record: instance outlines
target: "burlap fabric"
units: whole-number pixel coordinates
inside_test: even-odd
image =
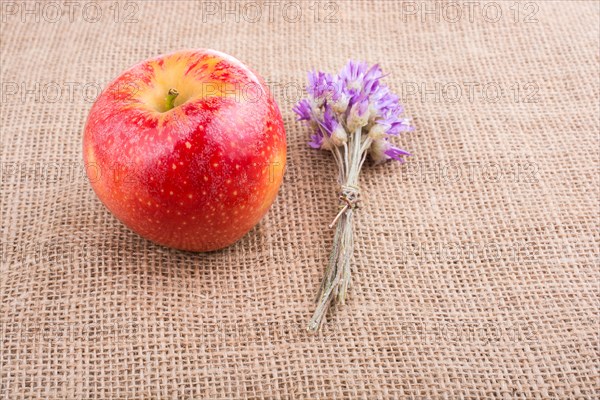
[[[599,3],[594,1],[474,2],[338,2],[325,3],[200,2],[186,1],[75,2],[72,11],[62,2],[2,2],[1,43],[2,218],[1,317],[1,396],[6,399],[345,398],[598,399],[598,255]],[[278,199],[260,225],[232,247],[208,255],[180,252],[152,244],[123,227],[97,200],[83,173],[81,138],[86,116],[99,89],[126,68],[143,59],[179,48],[209,47],[232,54],[262,74],[270,82],[283,114],[288,136],[288,169]],[[338,308],[318,335],[304,331],[333,237],[327,226],[337,211],[334,163],[328,154],[311,151],[306,145],[308,133],[291,112],[310,67],[336,71],[350,58],[382,63],[389,84],[399,93],[418,130],[397,142],[415,155],[404,165],[367,166],[362,178],[363,207],[357,214],[354,278],[348,305]]]

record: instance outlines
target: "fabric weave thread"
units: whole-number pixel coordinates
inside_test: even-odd
[[[600,391],[598,366],[599,145],[599,3],[594,1],[537,1],[535,15],[520,2],[516,23],[513,2],[496,2],[503,12],[498,22],[478,11],[453,22],[443,13],[426,16],[420,2],[368,1],[337,1],[332,8],[300,2],[301,18],[296,22],[279,8],[270,21],[262,2],[262,18],[251,23],[241,1],[228,3],[239,16],[211,12],[206,2],[182,1],[119,2],[119,15],[110,7],[113,2],[94,2],[103,12],[97,23],[81,10],[56,16],[40,2],[39,15],[5,12],[0,23],[2,264],[0,271],[0,397],[8,399],[283,398],[456,399],[594,399]],[[282,110],[288,135],[288,168],[278,199],[262,222],[238,243],[223,251],[205,254],[181,252],[151,244],[125,228],[99,203],[85,177],[81,145],[82,129],[96,92],[130,65],[159,54],[194,47],[210,47],[234,55],[265,77]],[[326,227],[337,213],[335,167],[330,155],[306,147],[309,134],[290,109],[301,96],[307,69],[338,70],[349,58],[380,63],[418,129],[398,142],[414,155],[403,165],[364,166],[361,178],[361,211],[355,214],[355,249],[350,296],[315,336],[305,331],[331,246],[332,232]]]

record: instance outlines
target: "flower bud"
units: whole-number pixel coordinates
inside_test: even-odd
[[[368,108],[368,101],[364,100],[354,104],[351,109],[349,115],[347,119],[347,123],[348,129],[352,132],[367,125],[369,117]]]
[[[347,110],[349,102],[349,97],[343,94],[341,94],[338,100],[332,102],[332,107],[334,111],[340,114],[344,113]]]
[[[338,146],[340,146],[347,142],[347,133],[343,127],[339,124],[338,124],[336,128],[334,130],[330,138],[333,145]]]
[[[385,154],[386,150],[390,147],[389,142],[382,138],[380,139],[374,140],[369,149],[369,153],[375,164],[380,164],[384,162],[390,158]]]
[[[377,140],[382,138],[386,136],[386,132],[389,127],[385,125],[374,123],[368,132],[368,136],[374,140]]]

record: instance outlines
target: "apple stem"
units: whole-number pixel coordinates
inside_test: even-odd
[[[168,93],[167,97],[166,98],[166,111],[170,110],[174,108],[174,102],[179,93],[176,89],[172,88],[171,88]]]

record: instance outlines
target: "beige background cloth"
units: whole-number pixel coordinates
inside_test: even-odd
[[[1,397],[8,399],[272,398],[545,399],[591,399],[599,397],[598,350],[599,3],[595,1],[476,2],[472,9],[463,3],[345,1],[288,3],[228,2],[232,14],[221,14],[220,3],[183,1],[107,2],[80,2],[71,14],[61,1],[60,15],[44,2],[2,4],[1,41],[2,218],[1,317]],[[126,68],[146,58],[179,49],[209,47],[234,55],[269,80],[283,114],[288,136],[288,168],[280,194],[269,213],[253,231],[228,249],[210,254],[185,253],[154,245],[126,229],[99,203],[82,171],[81,131],[97,91]],[[367,166],[362,176],[363,208],[358,212],[353,282],[348,304],[337,309],[317,336],[305,331],[333,237],[327,225],[337,212],[334,163],[329,154],[307,148],[308,130],[296,121],[291,108],[300,97],[308,68],[337,71],[349,58],[381,63],[390,86],[399,93],[418,130],[396,141],[415,155],[404,165]]]

